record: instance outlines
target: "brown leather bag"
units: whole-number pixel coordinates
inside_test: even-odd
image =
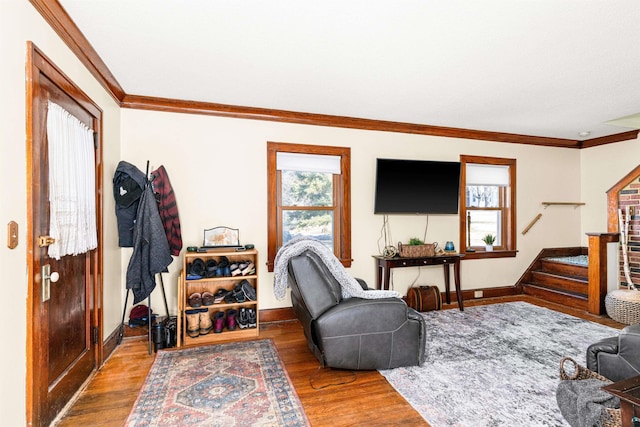
[[[420,286],[418,287],[413,287],[409,288],[405,300],[408,306],[415,309],[420,312],[432,311],[441,309],[441,296],[438,286]]]

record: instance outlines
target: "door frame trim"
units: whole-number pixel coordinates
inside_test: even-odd
[[[97,247],[89,256],[91,266],[90,275],[92,282],[90,299],[90,327],[98,329],[98,338],[103,336],[103,174],[102,135],[102,110],[45,55],[31,41],[27,41],[26,51],[26,162],[27,224],[26,241],[27,247],[26,256],[27,272],[26,349],[26,419],[29,426],[39,424],[41,419],[39,411],[41,399],[39,385],[43,380],[39,362],[41,357],[39,332],[42,326],[39,318],[41,299],[39,273],[41,267],[34,254],[38,246],[33,224],[35,191],[33,187],[39,180],[39,169],[33,163],[35,149],[39,150],[36,137],[42,134],[42,123],[38,123],[37,114],[34,110],[40,91],[38,75],[43,74],[75,101],[93,115],[95,138],[96,207]],[[103,340],[99,338],[94,350],[94,371],[103,364]]]

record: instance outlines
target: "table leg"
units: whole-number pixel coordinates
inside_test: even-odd
[[[461,260],[457,259],[454,264],[454,279],[457,297],[457,299],[460,311],[464,311],[463,304],[463,300],[460,281],[460,261]]]
[[[451,304],[450,297],[450,273],[449,264],[444,263],[443,266],[444,275],[445,287],[446,300],[447,304]]]
[[[382,286],[382,272],[383,268],[378,262],[377,267],[377,276],[376,289],[383,289]]]

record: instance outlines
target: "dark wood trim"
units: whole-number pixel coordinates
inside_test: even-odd
[[[630,140],[635,139],[638,137],[639,130],[632,130],[624,132],[607,136],[585,140],[580,144],[580,148],[588,148],[618,142]]]
[[[593,314],[599,315],[605,313],[605,297],[607,293],[607,268],[608,264],[607,259],[608,257],[607,244],[611,242],[618,242],[620,237],[618,233],[587,233],[589,246],[588,277],[588,311]]]
[[[611,233],[618,233],[619,231],[618,217],[619,199],[619,193],[632,182],[640,177],[640,165],[629,172],[607,191],[607,208],[608,212],[607,225],[607,231]]]
[[[126,95],[120,104],[123,108],[206,115],[244,119],[260,120],[332,127],[426,135],[479,140],[568,148],[581,148],[581,141],[557,138],[553,138],[456,128],[349,117],[271,109],[229,105],[196,101],[190,101],[133,95]]]
[[[270,323],[275,322],[290,321],[298,319],[297,318],[294,311],[292,307],[281,308],[260,310],[258,314],[260,323]]]
[[[29,0],[34,7],[42,16],[63,41],[96,79],[113,98],[119,104],[125,96],[124,91],[114,76],[98,54],[80,30],[57,0]]]
[[[112,331],[108,337],[104,340],[102,348],[103,359],[102,360],[103,362],[109,358],[109,357],[118,346],[119,327]]]

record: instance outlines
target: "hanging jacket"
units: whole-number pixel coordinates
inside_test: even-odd
[[[117,221],[119,242],[119,247],[133,247],[133,234],[139,201],[146,184],[146,178],[144,173],[135,166],[125,161],[120,161],[116,169],[113,180],[113,190],[115,201],[115,212]]]
[[[142,301],[149,296],[155,287],[155,274],[167,271],[167,267],[173,260],[170,251],[151,185],[146,185],[140,199],[135,224],[133,240],[133,252],[127,269],[126,280],[126,288],[132,290],[134,295],[134,305]]]
[[[158,169],[152,172],[152,184],[158,206],[159,214],[164,227],[171,254],[178,257],[182,248],[182,241],[180,223],[176,199],[167,173],[163,165],[158,168]]]

